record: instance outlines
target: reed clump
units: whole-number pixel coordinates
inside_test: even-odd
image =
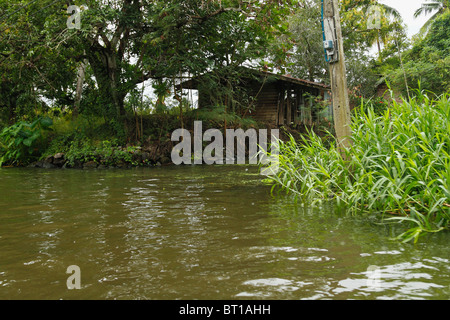
[[[375,113],[373,108],[362,102],[361,106],[352,116],[353,146],[346,150],[348,156],[342,157],[336,146],[335,138],[330,134],[323,139],[311,131],[299,141],[292,138],[286,142],[280,141],[278,174],[270,178],[275,182],[272,190],[283,190],[312,205],[325,201],[335,201],[353,214],[378,214],[384,222],[399,222],[408,225],[403,233],[398,236],[400,240],[417,242],[421,235],[446,230],[450,228],[450,95],[446,94],[432,98],[423,92],[417,91],[415,97],[400,103],[393,101],[389,108],[381,114]]]

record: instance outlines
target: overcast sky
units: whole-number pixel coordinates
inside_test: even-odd
[[[390,6],[398,10],[401,14],[404,22],[408,28],[408,36],[410,37],[418,33],[420,29],[431,15],[430,14],[421,16],[416,19],[414,17],[414,13],[417,9],[421,7],[421,4],[427,2],[424,0],[380,0],[379,2]]]

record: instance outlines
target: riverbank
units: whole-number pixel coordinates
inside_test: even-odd
[[[131,118],[126,121],[127,135],[116,135],[105,120],[80,117],[74,121],[70,116],[50,117],[42,117],[31,124],[23,121],[11,127],[10,133],[6,129],[3,138],[8,147],[3,149],[3,156],[0,162],[7,166],[53,169],[57,168],[90,169],[125,168],[163,166],[172,165],[171,154],[174,147],[180,141],[171,141],[172,133],[178,129],[182,128],[186,130],[193,136],[195,132],[194,122],[202,121],[202,134],[211,129],[217,129],[224,134],[227,129],[279,129],[280,139],[286,142],[292,135],[299,139],[307,131],[304,127],[290,128],[276,128],[267,123],[259,123],[247,118],[244,119],[232,114],[217,114],[217,111],[200,110],[186,114],[182,122],[177,116],[160,114],[142,116],[138,120]],[[24,136],[39,137],[31,142],[20,137]],[[211,142],[203,141],[203,148]]]
[[[51,155],[42,160],[36,161],[28,165],[27,167],[34,168],[55,169],[53,168],[72,169],[100,169],[121,168],[125,169],[135,167],[150,167],[168,165],[172,164],[170,157],[170,155],[165,152],[160,154],[151,152],[154,150],[143,149],[140,147],[129,148],[123,147],[118,147],[112,150],[112,154],[116,153],[120,155],[117,159],[100,154],[94,151],[94,153],[82,155],[82,159],[69,160],[64,153],[56,153],[55,155]]]
[[[108,141],[104,141],[98,146],[93,146],[90,148],[80,150],[76,153],[68,151],[68,153],[59,152],[53,155],[48,155],[43,158],[28,165],[28,167],[50,169],[55,168],[72,169],[96,169],[121,168],[144,167],[150,167],[166,165],[171,165],[170,153],[172,148],[172,142],[157,143],[141,146],[114,146]]]

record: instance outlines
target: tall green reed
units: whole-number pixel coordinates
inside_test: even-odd
[[[366,108],[363,104],[353,115],[352,124],[353,138],[353,146],[347,150],[347,161],[343,159],[336,147],[335,139],[330,133],[325,140],[311,131],[298,142],[292,136],[288,142],[280,142],[278,175],[270,177],[275,182],[272,190],[283,190],[312,205],[319,202],[332,200],[344,206],[353,214],[375,214],[380,216],[384,222],[400,222],[408,224],[409,228],[397,237],[402,240],[418,242],[420,235],[449,229],[450,225],[450,97],[447,93],[435,99],[417,90],[416,96],[409,101],[393,102],[389,110],[378,117],[372,108]]]

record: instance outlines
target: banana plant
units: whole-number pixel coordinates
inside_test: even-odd
[[[45,117],[41,117],[31,122],[21,121],[11,126],[4,128],[0,134],[0,167],[4,162],[12,165],[23,164],[33,158],[33,154],[35,151],[35,146],[42,138],[45,131],[50,131],[53,123],[52,119]]]

